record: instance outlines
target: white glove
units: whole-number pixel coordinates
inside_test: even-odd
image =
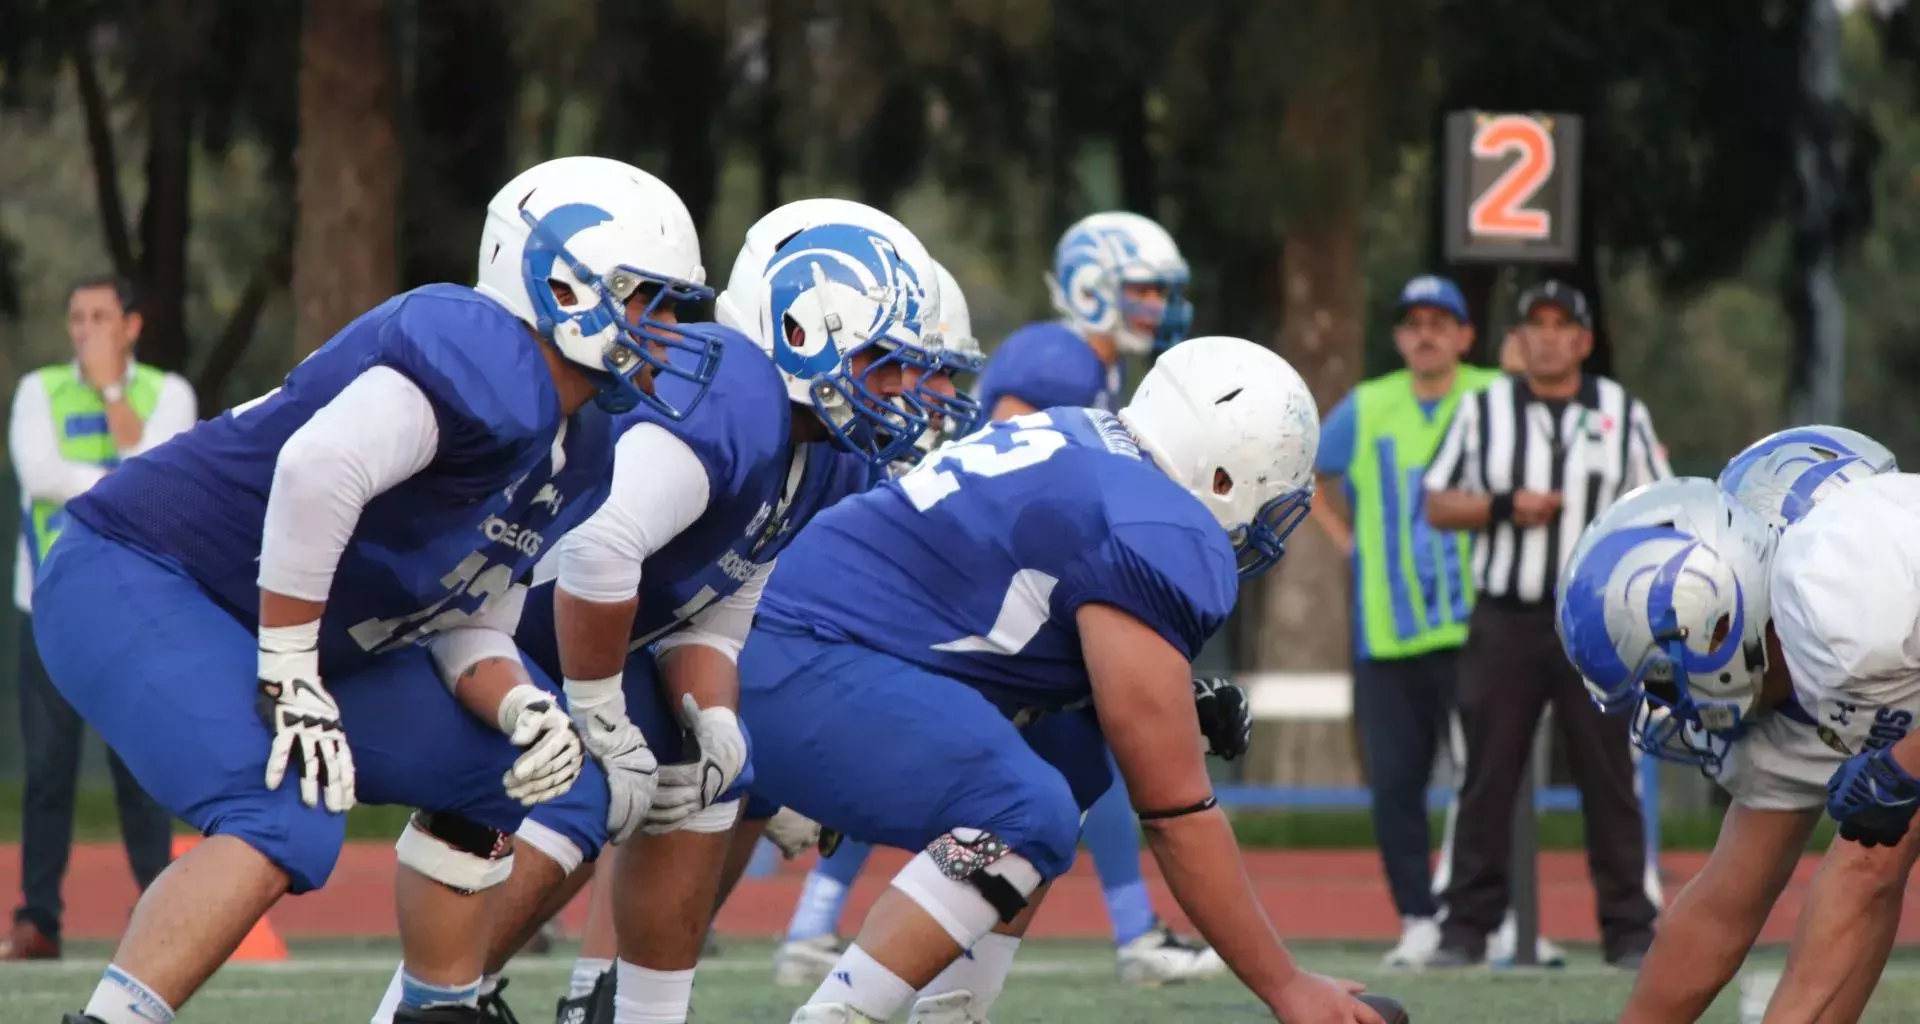
[[[734,711],[724,707],[701,709],[690,693],[682,698],[682,720],[690,735],[693,759],[661,768],[659,789],[644,829],[650,834],[661,834],[679,828],[688,818],[716,802],[741,774],[747,762],[747,743]]]
[[[655,797],[658,764],[641,731],[628,719],[619,676],[604,680],[584,682],[569,679],[565,683],[569,711],[588,751],[602,765],[611,791],[607,826],[611,843],[624,842],[647,816]]]
[[[351,754],[343,732],[338,705],[320,682],[317,653],[319,621],[291,627],[262,627],[259,632],[257,712],[273,734],[264,780],[268,790],[278,790],[291,764],[300,778],[301,800],[311,808],[323,804],[328,812],[343,813],[355,804],[355,778]]]
[[[524,683],[512,687],[502,699],[498,712],[498,725],[514,745],[525,750],[503,777],[504,790],[511,797],[530,807],[564,795],[581,772],[584,759],[581,741],[570,719],[552,695],[532,684]]]
[[[787,860],[794,859],[815,846],[820,837],[821,825],[789,808],[781,807],[766,824],[765,837],[775,845]]]

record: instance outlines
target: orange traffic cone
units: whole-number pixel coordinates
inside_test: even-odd
[[[290,958],[286,945],[274,930],[268,917],[263,915],[243,939],[228,962],[258,962],[285,961]],[[176,860],[200,841],[199,836],[177,835],[173,837],[171,854]]]

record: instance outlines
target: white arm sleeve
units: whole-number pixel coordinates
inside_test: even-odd
[[[687,628],[671,633],[656,643],[656,660],[678,646],[699,645],[710,647],[736,663],[749,633],[764,589],[778,559],[759,565],[750,578],[735,592],[696,613],[689,621]]]
[[[16,390],[10,416],[8,447],[23,494],[30,500],[65,503],[87,491],[107,474],[106,468],[61,458],[58,439],[55,434],[49,399],[39,374],[31,373],[22,378]]]
[[[554,552],[558,585],[572,595],[594,602],[613,603],[630,600],[637,594],[644,560],[694,523],[708,506],[710,486],[704,465],[687,444],[657,424],[641,423],[628,430],[617,442],[610,496],[588,520],[564,537]]]
[[[525,584],[514,584],[506,593],[489,599],[463,625],[435,634],[427,643],[445,684],[450,688],[454,687],[462,674],[479,662],[492,658],[519,659],[519,650],[513,638],[523,612],[527,588]]]
[[[413,382],[392,368],[376,366],[362,373],[288,438],[279,453],[265,514],[258,583],[261,588],[305,601],[326,601],[338,563],[367,502],[424,469],[433,460],[440,442],[432,404]]]
[[[195,394],[190,384],[183,377],[168,372],[164,377],[154,408],[145,421],[140,439],[131,449],[122,449],[122,456],[130,458],[146,452],[194,426],[197,420],[197,404]]]

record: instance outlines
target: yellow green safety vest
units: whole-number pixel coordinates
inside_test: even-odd
[[[104,401],[93,387],[82,379],[71,363],[44,367],[37,372],[48,397],[61,459],[112,468],[121,460],[109,428]],[[64,525],[63,504],[34,499],[22,519],[29,551],[36,569]],[[162,388],[164,371],[135,363],[125,387],[125,401],[143,421],[151,416]]]
[[[1460,365],[1453,389],[1428,416],[1413,393],[1410,371],[1401,370],[1364,382],[1354,389],[1355,447],[1347,478],[1353,497],[1353,526],[1356,548],[1355,583],[1366,655],[1381,660],[1409,657],[1463,645],[1473,596],[1470,534],[1432,529],[1425,518],[1423,475],[1443,439],[1460,399],[1501,376],[1496,370]]]

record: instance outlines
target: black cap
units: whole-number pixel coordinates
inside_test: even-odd
[[[1523,321],[1529,318],[1533,308],[1543,304],[1552,305],[1561,309],[1571,319],[1584,328],[1591,329],[1593,325],[1591,313],[1586,297],[1574,286],[1555,280],[1547,280],[1530,288],[1522,294],[1518,306],[1519,316]]]

